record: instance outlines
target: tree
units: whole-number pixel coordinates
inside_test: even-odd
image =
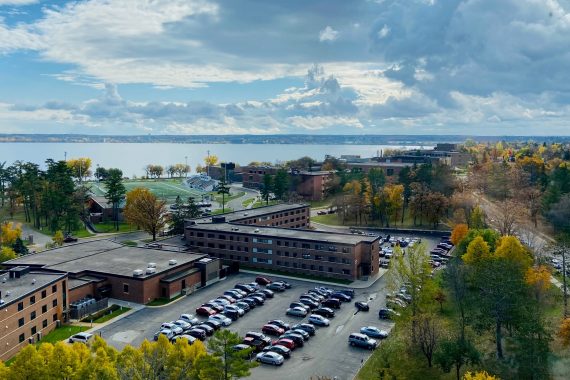
[[[469,230],[468,226],[465,224],[457,224],[454,228],[451,235],[451,241],[454,245],[458,245],[461,240],[466,236]]]
[[[563,345],[566,347],[570,346],[570,318],[564,318],[561,323],[558,334],[561,339]]]
[[[545,294],[551,286],[551,275],[550,271],[547,267],[543,265],[539,265],[539,266],[527,269],[525,276],[525,280],[528,285],[534,290],[534,294],[537,302],[540,302]]]
[[[56,246],[62,246],[64,242],[64,235],[62,231],[60,230],[56,231],[56,232],[52,238],[53,244]]]
[[[469,220],[469,227],[476,230],[479,229],[484,229],[486,225],[485,220],[485,214],[481,207],[480,206],[476,206],[471,213]]]
[[[106,169],[103,167],[97,167],[94,175],[97,179],[98,180],[105,180],[108,174],[107,169]]]
[[[22,230],[21,224],[16,224],[12,222],[4,222],[0,227],[0,245],[10,246],[14,245],[17,239],[21,238]]]
[[[282,200],[287,192],[289,185],[289,176],[285,169],[278,169],[273,179],[273,191],[276,198]]]
[[[417,342],[420,349],[427,361],[428,367],[432,368],[433,357],[439,343],[442,333],[442,328],[441,323],[434,315],[428,314],[422,314],[415,318],[415,322],[417,327]]]
[[[266,201],[266,205],[268,205],[270,196],[273,190],[273,180],[271,176],[271,175],[266,173],[263,177],[263,182],[261,190],[261,195],[262,199]]]
[[[182,234],[184,231],[184,223],[186,219],[191,219],[199,217],[202,214],[199,208],[196,204],[193,197],[188,197],[188,204],[184,204],[180,198],[181,197],[177,197],[175,203],[174,209],[171,214],[172,230],[173,234]]]
[[[242,338],[236,333],[223,329],[225,330],[218,330],[208,342],[208,347],[214,356],[222,360],[220,362],[223,375],[223,379],[228,380],[235,378],[245,377],[250,375],[250,369],[255,367],[258,363],[249,361],[247,358],[251,351],[251,350],[234,351],[233,347],[237,344],[241,343]]]
[[[113,220],[115,223],[116,232],[119,230],[119,210],[121,202],[124,200],[126,192],[125,186],[122,182],[122,176],[123,174],[121,170],[112,168],[108,170],[107,175],[104,181],[106,189],[105,197],[108,202],[112,204],[113,212]]]
[[[495,251],[495,256],[499,258],[503,258],[511,261],[518,264],[525,272],[528,267],[529,268],[533,261],[532,256],[528,249],[522,245],[518,238],[511,236],[503,236],[500,241]]]
[[[146,188],[138,187],[127,193],[126,198],[126,204],[124,212],[125,218],[129,223],[138,226],[153,236],[151,240],[155,241],[157,234],[166,224],[166,201],[160,200]]]
[[[498,377],[490,375],[485,371],[478,371],[480,372],[471,373],[473,372],[468,372],[464,375],[463,380],[500,380]]]
[[[450,372],[453,366],[455,368],[457,380],[460,380],[460,369],[465,365],[471,365],[478,364],[480,360],[480,354],[472,343],[471,341],[460,338],[449,339],[440,343],[439,348],[435,355],[435,363],[442,368],[443,372]]]
[[[86,179],[92,175],[92,173],[90,169],[92,164],[92,159],[85,157],[79,158],[74,158],[67,160],[67,165],[71,171],[73,177],[80,181],[80,182]]]
[[[469,244],[467,248],[467,253],[462,256],[463,261],[468,264],[475,264],[479,262],[490,258],[490,251],[489,246],[485,240],[480,236],[475,237]]]
[[[18,237],[12,246],[12,248],[16,254],[21,255],[25,255],[29,253],[28,249],[24,244],[21,238]]]
[[[6,261],[16,258],[16,254],[14,250],[12,248],[8,247],[0,247],[0,263]]]
[[[225,197],[230,194],[230,187],[226,185],[225,179],[222,179],[219,183],[217,189],[217,193],[221,195],[222,195],[222,212],[225,212]]]

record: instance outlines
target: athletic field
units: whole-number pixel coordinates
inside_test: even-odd
[[[178,195],[184,201],[191,196],[199,200],[204,193],[196,189],[191,189],[183,185],[181,180],[168,180],[152,180],[122,181],[127,191],[127,192],[137,187],[143,187],[148,189],[157,196],[162,199],[166,199],[168,203],[173,203]],[[105,188],[103,183],[91,182],[87,185],[91,187],[91,191],[97,196],[104,196],[105,192]]]

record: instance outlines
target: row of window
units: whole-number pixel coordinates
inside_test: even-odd
[[[22,327],[25,323],[25,317],[21,317],[18,321],[18,327]],[[44,305],[43,304],[41,314],[47,313],[48,309],[48,304]],[[30,314],[30,320],[34,320],[36,317],[36,311],[32,311]],[[52,306],[55,307],[56,307],[58,303],[56,298],[52,302]]]
[[[30,330],[30,336],[33,337],[34,337],[37,332],[37,328],[36,326],[32,326]],[[19,343],[21,343],[25,341],[25,333],[21,333],[19,336]],[[42,329],[47,327],[48,325],[48,320],[46,319],[45,318],[42,322]],[[52,319],[53,322],[57,321],[57,314],[53,314]]]
[[[327,267],[325,271],[325,266],[307,265],[303,263],[300,264],[296,262],[291,263],[287,261],[283,262],[277,259],[276,263],[277,265],[289,268],[293,268],[316,271],[328,273],[339,273],[335,272],[335,268],[331,267]],[[340,273],[344,275],[350,275],[351,271],[348,269],[342,269]]]
[[[32,305],[36,303],[36,296],[31,296],[29,299],[29,304]],[[47,291],[45,288],[41,293],[41,299],[45,299],[47,296]],[[18,303],[18,311],[20,311],[24,309],[24,303],[23,301]],[[56,293],[57,291],[57,284],[52,286],[52,294]]]

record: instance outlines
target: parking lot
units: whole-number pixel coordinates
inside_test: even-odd
[[[386,279],[382,277],[367,289],[355,289],[355,297],[351,302],[343,303],[340,309],[335,310],[336,316],[330,319],[331,323],[330,327],[317,327],[316,335],[310,338],[302,348],[296,348],[281,367],[262,365],[252,370],[252,379],[308,379],[312,376],[328,376],[339,380],[352,379],[371,352],[365,349],[348,346],[348,337],[350,333],[357,332],[364,326],[373,326],[389,331],[392,327],[392,322],[378,319],[378,310],[385,305],[386,291]],[[236,283],[247,283],[255,280],[255,275],[240,273],[201,290],[172,304],[159,308],[145,308],[101,329],[102,336],[113,346],[120,349],[129,344],[136,346],[140,345],[144,339],[152,340],[162,323],[176,320],[183,313],[195,314],[195,309],[202,304],[219,296],[226,290],[233,288]],[[275,298],[268,298],[263,306],[259,306],[247,313],[229,326],[230,330],[237,332],[242,336],[249,331],[261,331],[262,326],[272,319],[280,319],[291,324],[306,322],[308,317],[302,318],[287,316],[285,312],[291,302],[297,302],[300,295],[319,285],[309,281],[287,279],[293,288],[281,293],[275,292]],[[356,312],[354,301],[369,301],[370,312]],[[439,239],[425,240],[430,249]],[[279,276],[268,276],[273,280],[279,280]],[[344,288],[340,285],[330,288]],[[204,316],[198,319],[205,320]]]

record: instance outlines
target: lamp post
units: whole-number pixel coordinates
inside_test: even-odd
[[[187,177],[188,173],[188,156],[185,156],[185,177]]]

